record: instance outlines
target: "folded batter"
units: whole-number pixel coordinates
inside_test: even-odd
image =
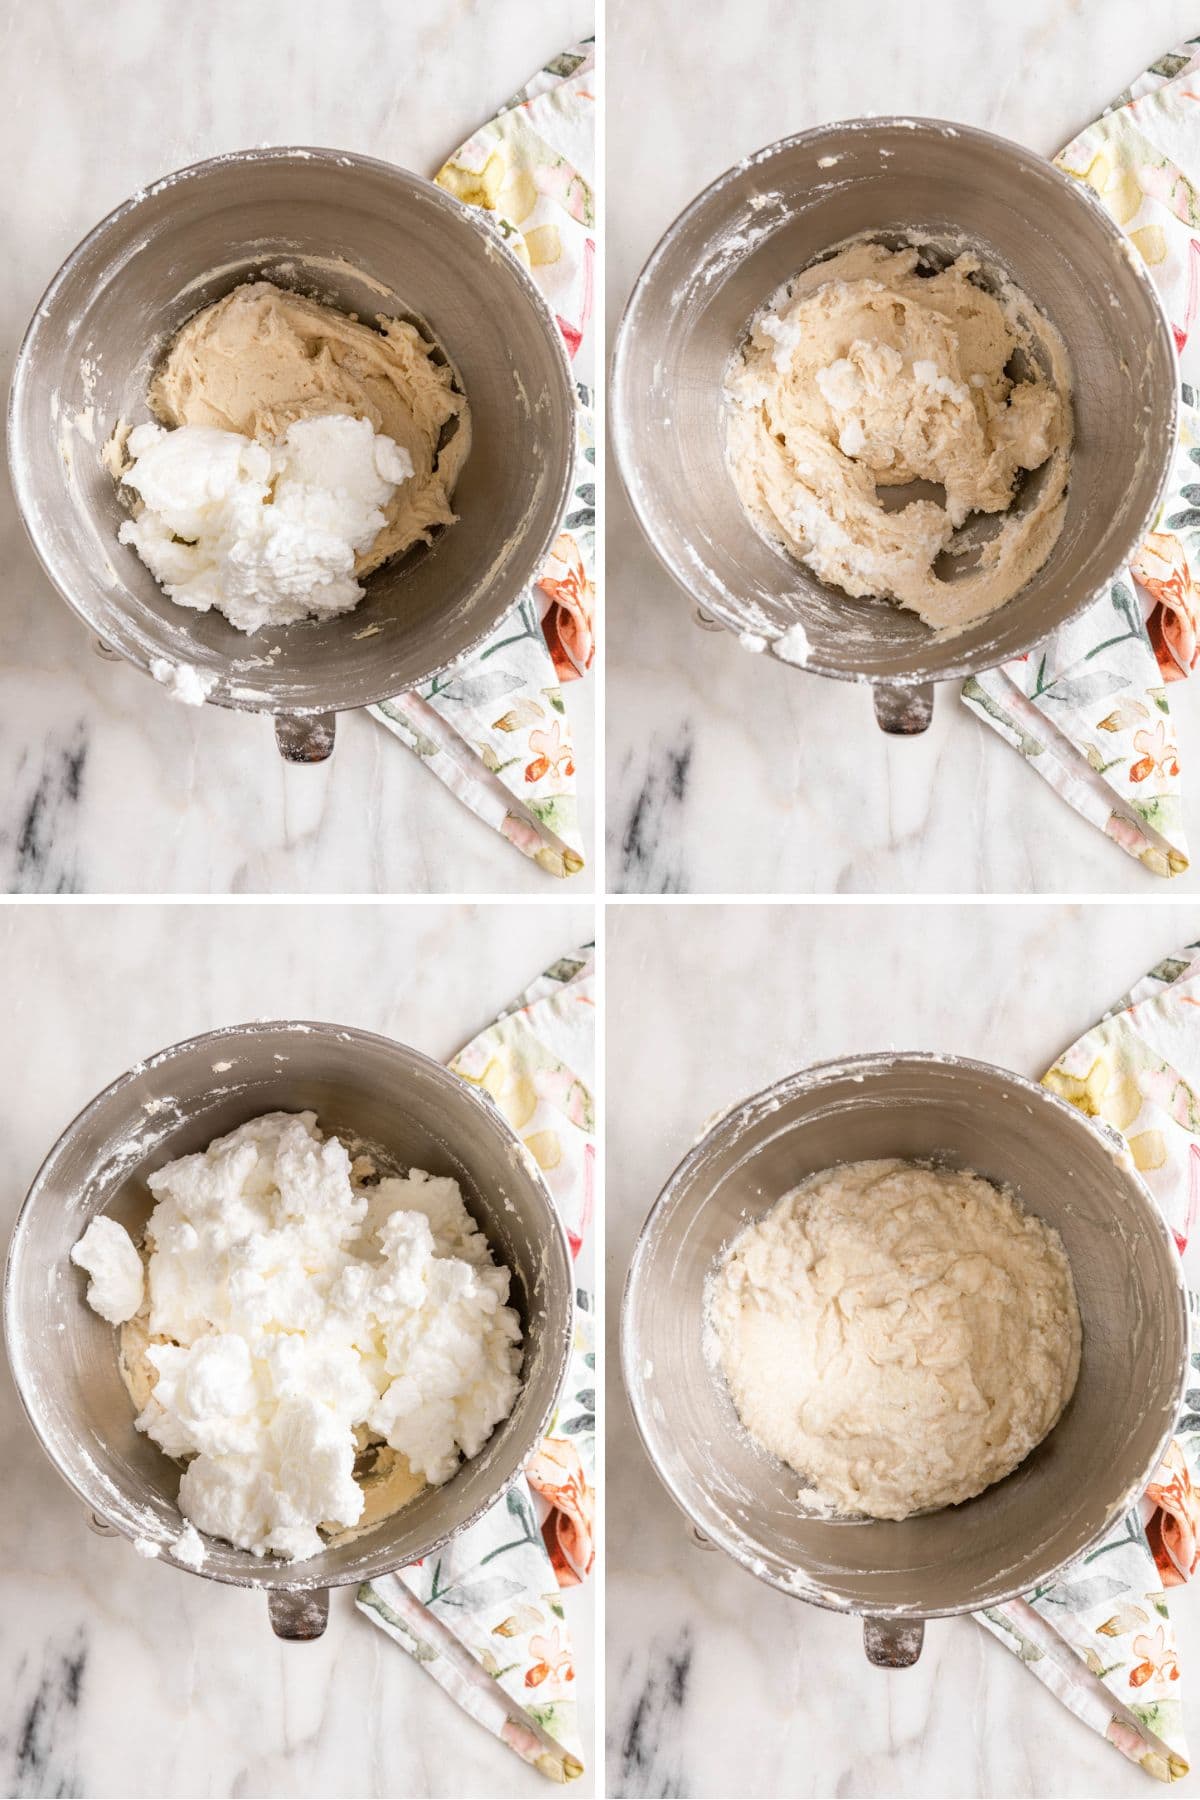
[[[357,558],[356,573],[362,576],[456,517],[449,501],[470,443],[469,411],[465,398],[454,390],[452,369],[410,323],[382,319],[378,330],[334,309],[262,281],[241,286],[191,319],[179,333],[149,389],[150,408],[166,425],[208,425],[264,441],[280,440],[293,422],[337,413],[364,419],[411,457],[414,472],[383,509],[387,522],[370,549]],[[442,446],[442,430],[454,418],[458,427]]]
[[[711,1281],[708,1310],[715,1356],[747,1433],[811,1483],[816,1504],[888,1520],[963,1501],[1010,1473],[1053,1428],[1074,1390],[1080,1362],[1081,1326],[1070,1268],[1058,1233],[1019,1207],[1012,1195],[971,1172],[942,1170],[894,1159],[848,1164],[813,1176],[737,1236]]]
[[[381,319],[378,331],[343,313],[262,281],[241,286],[194,317],[181,329],[150,386],[147,401],[164,426],[119,424],[103,454],[107,467],[135,498],[135,516],[121,524],[120,542],[131,544],[175,602],[200,610],[217,609],[245,632],[353,610],[363,596],[362,577],[455,519],[451,495],[470,445],[470,412],[444,356],[408,322]]]
[[[759,312],[727,376],[727,448],[735,484],[757,529],[851,596],[890,597],[948,636],[996,610],[1024,586],[1047,559],[1063,525],[1072,433],[1069,367],[1055,327],[1019,291],[1001,280],[979,283],[980,258],[966,252],[939,273],[921,272],[920,251],[857,241],[800,274]],[[886,489],[930,482],[945,493],[918,493],[894,510],[886,505]],[[972,516],[999,516],[999,528],[955,536]],[[1044,470],[1034,490],[1014,501],[1021,471]]]

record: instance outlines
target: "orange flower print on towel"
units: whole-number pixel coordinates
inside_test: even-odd
[[[1184,548],[1179,538],[1169,533],[1153,533],[1147,537],[1130,564],[1132,574],[1153,600],[1153,609],[1147,621],[1147,631],[1161,671],[1166,682],[1184,679],[1196,666],[1200,653],[1200,592],[1193,581]]]
[[[1146,1490],[1146,1500],[1154,1509],[1146,1527],[1147,1537],[1165,1587],[1179,1586],[1187,1582],[1195,1572],[1200,1555],[1200,1497],[1194,1488],[1183,1451],[1177,1439],[1172,1438],[1160,1466]]]
[[[1160,1625],[1150,1634],[1141,1634],[1133,1638],[1131,1647],[1134,1655],[1143,1659],[1130,1671],[1129,1682],[1132,1687],[1140,1687],[1156,1676],[1170,1680],[1179,1680],[1179,1669],[1174,1646],[1168,1643],[1164,1628]]]
[[[579,678],[591,667],[594,656],[594,587],[590,580],[577,542],[570,533],[561,532],[555,540],[536,587],[550,601],[541,626],[560,681],[565,682]]]
[[[547,1436],[525,1467],[530,1486],[547,1501],[551,1509],[541,1530],[560,1587],[579,1585],[591,1572],[594,1562],[595,1497],[577,1450],[568,1439]]]
[[[1168,737],[1166,724],[1160,720],[1152,729],[1147,728],[1134,733],[1133,749],[1141,754],[1130,767],[1129,778],[1132,782],[1140,782],[1157,773],[1166,776],[1177,776],[1179,772],[1176,746]]]
[[[548,775],[571,777],[574,773],[573,748],[569,740],[563,741],[560,725],[556,720],[547,731],[535,730],[529,734],[529,747],[535,754],[525,770],[525,780],[530,783],[539,781]]]
[[[558,1676],[566,1682],[574,1679],[572,1654],[569,1645],[564,1646],[556,1626],[548,1636],[536,1635],[529,1640],[529,1653],[539,1659],[525,1674],[525,1684],[528,1688],[538,1686],[551,1676]]]

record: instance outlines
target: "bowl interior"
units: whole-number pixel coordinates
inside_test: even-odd
[[[574,447],[574,396],[560,334],[534,285],[481,217],[426,181],[386,164],[330,151],[251,152],[202,164],[159,183],[104,221],[63,269],[38,311],[19,359],[12,394],[11,455],[17,498],[37,551],[58,589],[104,639],[144,669],[154,657],[189,663],[217,677],[216,702],[299,712],[360,706],[417,686],[470,651],[516,602],[554,539],[568,491]],[[115,541],[126,511],[100,453],[118,420],[144,421],[147,381],[175,333],[190,316],[246,280],[267,278],[373,322],[379,315],[409,317],[433,336],[455,367],[473,413],[473,445],[454,495],[458,522],[368,577],[365,597],[351,614],[246,635],[215,612],[200,614],[171,603],[132,549]]]
[[[389,1040],[334,1027],[288,1024],[243,1027],[191,1041],[139,1067],[98,1098],[65,1134],[40,1172],[14,1236],[7,1286],[7,1328],[14,1375],[26,1409],[48,1453],[85,1502],[130,1536],[148,1536],[165,1550],[182,1526],[176,1503],[180,1469],[134,1427],[134,1412],[118,1371],[115,1332],[85,1303],[86,1279],[69,1261],[70,1249],[99,1210],[139,1233],[154,1204],[144,1178],[173,1157],[203,1149],[213,1138],[266,1111],[313,1109],[323,1130],[363,1142],[397,1171],[414,1166],[458,1179],[468,1208],[513,1276],[511,1303],[522,1317],[525,1355],[517,1405],[479,1453],[442,1487],[426,1489],[398,1514],[352,1542],[297,1565],[262,1559],[209,1538],[203,1573],[228,1581],[287,1587],[321,1587],[355,1581],[420,1558],[498,1496],[515,1477],[556,1401],[568,1351],[572,1308],[569,1256],[549,1196],[491,1101],[434,1062]]]
[[[1065,1103],[1002,1070],[926,1057],[880,1056],[802,1075],[747,1103],[719,1124],[673,1175],[641,1238],[629,1281],[622,1343],[626,1377],[643,1440],[669,1490],[701,1530],[759,1576],[806,1598],[867,1613],[920,1616],[974,1610],[1024,1591],[1082,1553],[1137,1499],[1174,1423],[1187,1369],[1187,1310],[1179,1259],[1156,1207],[1125,1158]],[[719,1253],[740,1228],[808,1175],[841,1161],[893,1156],[937,1159],[1013,1185],[1026,1207],[1059,1230],[1072,1266],[1083,1323],[1082,1365],[1075,1394],[1055,1429],[1012,1475],[966,1503],[899,1522],[822,1518],[806,1508],[797,1474],[755,1447],[740,1425],[723,1382],[706,1362],[702,1340],[705,1283]]]
[[[672,226],[642,274],[620,334],[614,370],[614,443],[627,487],[649,540],[679,584],[733,629],[775,636],[800,620],[812,646],[808,666],[821,673],[886,680],[931,680],[994,666],[1040,642],[1105,588],[1149,525],[1171,462],[1178,382],[1170,331],[1143,265],[1085,188],[1030,152],[982,132],[925,121],[864,121],[821,129],[764,151],[721,178]],[[1074,372],[1075,440],[1065,524],[1048,562],[1014,599],[958,636],[940,639],[914,615],[884,600],[851,599],[760,538],[744,512],[726,465],[723,386],[728,363],[759,306],[788,279],[841,242],[867,232],[893,244],[920,232],[942,246],[970,247],[1010,276],[1061,332]]]

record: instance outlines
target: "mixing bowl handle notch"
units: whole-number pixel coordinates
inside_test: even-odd
[[[316,763],[326,761],[333,753],[336,727],[336,713],[308,715],[281,713],[274,716],[276,743],[280,754],[285,760],[295,763]]]
[[[934,688],[932,683],[909,685],[878,682],[873,684],[873,699],[876,721],[884,732],[894,735],[917,735],[927,730],[931,722],[934,702]]]
[[[268,1593],[268,1603],[271,1626],[277,1638],[293,1641],[311,1641],[322,1636],[328,1623],[329,1589],[307,1589],[297,1590],[275,1589]]]
[[[864,1649],[868,1659],[874,1666],[884,1668],[904,1668],[913,1666],[919,1658],[923,1644],[924,1619],[886,1619],[867,1616],[863,1621]]]

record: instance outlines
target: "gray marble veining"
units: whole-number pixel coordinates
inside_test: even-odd
[[[467,1717],[401,1650],[355,1611],[350,1589],[334,1594],[328,1631],[316,1644],[288,1644],[271,1637],[264,1596],[219,1585],[137,1557],[128,1543],[92,1535],[81,1507],[37,1445],[6,1375],[0,1383],[0,1448],[6,1528],[0,1547],[0,1793],[15,1796],[135,1796],[542,1795],[546,1780]],[[0,1185],[0,1223],[5,1238],[37,1166],[68,1121],[99,1089],[147,1053],[204,1029],[256,1017],[323,1017],[391,1034],[444,1059],[492,1019],[544,966],[592,935],[592,906],[489,907],[101,906],[7,907],[0,912],[0,950],[8,1027],[0,1055],[5,1174]],[[574,1645],[585,1742],[590,1746],[594,1715],[593,1586],[563,1596]]]
[[[1037,1075],[1160,957],[1195,936],[1194,907],[872,904],[609,907],[607,1270],[609,1304],[607,1707],[609,1793],[625,1796],[910,1796],[917,1800],[1146,1795],[1150,1780],[1079,1722],[1003,1647],[967,1618],[931,1624],[916,1668],[886,1673],[866,1664],[857,1622],[807,1606],[759,1583],[719,1552],[699,1549],[643,1454],[619,1381],[616,1305],[638,1230],[662,1183],[714,1114],[803,1065],[841,1055],[884,1047],[961,1052]],[[1191,1738],[1200,1746],[1200,1597],[1188,1588],[1171,1593]],[[1196,1769],[1174,1791],[1200,1795]]]
[[[689,603],[660,568],[631,517],[614,472],[608,484],[608,879],[611,892],[1128,892],[1158,899],[1169,890],[1082,820],[946,688],[938,694],[933,727],[922,740],[887,740],[875,729],[868,691],[806,675],[691,625]],[[705,185],[744,155],[782,136],[838,118],[871,113],[929,114],[976,124],[1053,153],[1152,61],[1198,28],[1195,8],[1185,0],[1144,0],[1136,7],[1095,0],[937,0],[907,8],[876,0],[826,0],[803,6],[760,0],[697,10],[685,0],[609,0],[607,293],[610,336],[642,263],[673,218]],[[1200,857],[1200,685],[1193,681],[1170,690],[1185,762],[1185,817]],[[1195,865],[1171,889],[1191,892],[1200,885]]]
[[[180,706],[134,669],[102,659],[39,569],[5,481],[0,483],[0,787],[0,890],[23,892],[501,892],[547,894],[553,881],[475,818],[401,745],[365,714],[342,717],[334,759],[321,767],[284,768],[276,754],[269,720]],[[6,275],[0,299],[0,381],[6,388],[19,339],[43,289],[69,250],[104,214],[147,181],[207,155],[264,142],[328,145],[385,157],[428,174],[550,56],[593,28],[591,0],[441,0],[420,10],[369,0],[330,9],[313,0],[265,10],[223,0],[188,8],[147,0],[119,0],[99,10],[65,0],[0,3],[0,153],[9,176],[0,199]],[[593,683],[571,685],[565,693],[576,740],[585,841],[592,844]]]

